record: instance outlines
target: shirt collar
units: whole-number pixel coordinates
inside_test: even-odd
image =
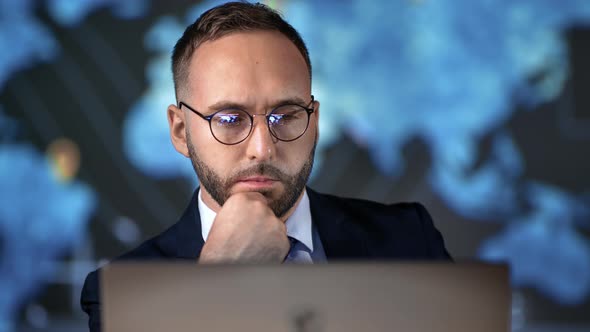
[[[298,240],[308,248],[312,253],[314,249],[312,235],[312,221],[309,200],[305,189],[303,196],[292,215],[286,220],[287,235]]]
[[[308,248],[313,253],[312,226],[312,221],[308,195],[305,189],[303,196],[292,215],[286,220],[287,235],[298,240]],[[205,204],[202,199],[202,192],[199,188],[198,199],[198,206],[201,222],[201,230],[204,241],[206,241],[216,215],[217,214]]]
[[[201,227],[201,231],[204,242],[207,240],[209,232],[212,226],[214,220],[217,214],[211,209],[203,202],[202,196],[202,192],[199,188],[198,197],[198,210],[200,215]]]

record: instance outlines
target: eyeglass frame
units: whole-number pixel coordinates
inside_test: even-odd
[[[228,110],[226,109],[221,109],[209,115],[204,115],[183,101],[178,102],[178,108],[180,109],[184,106],[191,111],[209,123],[210,131],[213,137],[220,143],[226,145],[236,145],[246,140],[251,135],[254,125],[254,117],[256,116],[265,115],[267,127],[271,135],[279,141],[290,142],[297,140],[305,134],[309,126],[310,118],[315,111],[315,107],[313,106],[315,102],[314,96],[311,94],[311,102],[307,105],[312,105],[312,107],[308,107],[297,104],[292,104],[290,103],[278,105],[267,114],[266,113],[260,114],[251,114],[244,110],[240,110],[247,114],[250,119],[250,128],[248,134],[244,138],[237,142],[233,143],[225,143],[218,139],[213,132],[211,121],[216,114]],[[271,129],[270,118],[275,110],[285,106],[298,106],[303,108],[307,114],[307,122],[305,128],[301,134],[293,139],[285,140],[278,137]]]

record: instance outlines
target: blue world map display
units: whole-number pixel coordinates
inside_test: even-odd
[[[483,243],[479,252],[480,258],[491,261],[507,261],[511,264],[513,285],[534,287],[560,303],[573,304],[582,302],[590,292],[590,244],[575,228],[590,228],[590,191],[581,196],[549,184],[523,178],[524,160],[510,133],[502,128],[514,115],[517,105],[529,110],[559,95],[569,74],[569,66],[563,30],[573,26],[590,26],[590,0],[475,1],[469,0],[425,1],[349,1],[270,1],[301,33],[309,48],[314,68],[313,93],[322,103],[320,122],[321,139],[317,147],[315,177],[321,168],[325,151],[344,136],[352,137],[355,143],[367,149],[376,168],[393,178],[403,176],[406,169],[402,148],[413,139],[419,138],[427,144],[432,161],[428,177],[430,186],[454,212],[471,220],[493,220],[506,224],[502,231]],[[58,178],[49,159],[26,142],[17,142],[11,134],[18,124],[0,113],[0,184],[0,258],[0,331],[10,331],[18,302],[36,290],[36,285],[53,272],[52,260],[80,237],[98,199],[89,185],[74,180],[63,181]],[[196,182],[191,164],[170,145],[165,109],[174,99],[169,57],[172,48],[186,27],[204,11],[223,1],[205,1],[190,10],[184,17],[163,16],[145,35],[145,50],[153,55],[146,69],[147,90],[130,109],[123,125],[123,142],[129,161],[146,175],[159,179],[182,177]],[[0,49],[12,51],[0,53],[0,91],[14,74],[41,63],[54,61],[60,54],[60,46],[52,31],[35,16],[35,10],[42,5],[55,22],[64,27],[74,27],[97,9],[106,8],[122,19],[139,17],[146,14],[150,1],[87,0],[83,1],[49,0],[39,2],[0,0]],[[483,164],[473,167],[480,156],[478,144],[485,137],[492,137],[492,149]],[[527,201],[527,210],[518,204],[521,199]],[[539,73],[544,73],[540,79],[530,80]]]
[[[59,167],[50,157],[37,150],[30,144],[18,141],[17,136],[19,125],[17,121],[6,116],[0,106],[0,197],[0,332],[14,331],[17,311],[24,301],[38,291],[56,271],[56,259],[83,237],[87,224],[97,204],[96,194],[88,185],[70,178],[61,177]],[[0,0],[0,81],[0,92],[13,74],[40,63],[54,60],[59,54],[59,44],[50,30],[33,14],[41,2],[29,0]],[[42,2],[57,22],[66,26],[76,24],[91,11],[106,5],[111,5],[116,13],[125,17],[137,16],[146,3],[142,1],[64,1],[54,0]]]

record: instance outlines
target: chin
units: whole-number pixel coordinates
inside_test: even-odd
[[[268,186],[251,185],[237,184],[233,187],[232,194],[243,192],[257,192],[262,194],[268,199],[272,199],[278,197],[282,194],[283,189],[282,184],[276,182],[274,185]]]

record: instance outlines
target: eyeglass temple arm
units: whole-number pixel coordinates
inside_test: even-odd
[[[192,108],[192,107],[181,101],[178,105],[179,108],[183,108],[181,107],[184,106],[191,111],[199,116],[205,120],[209,121],[211,117],[210,116],[206,116],[202,114],[196,110]]]

